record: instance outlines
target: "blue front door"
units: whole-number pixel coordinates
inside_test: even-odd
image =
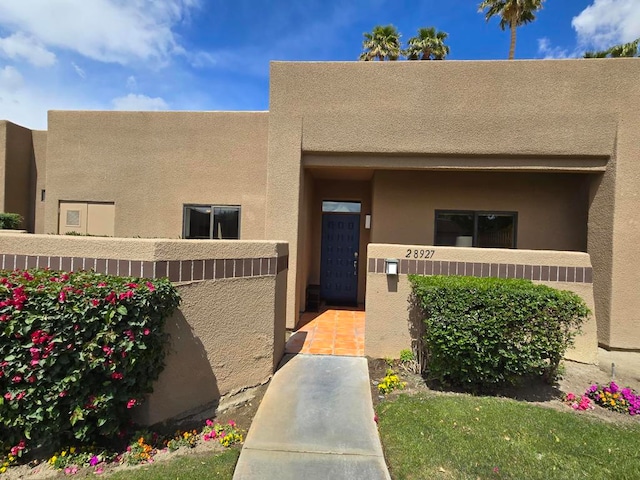
[[[358,265],[360,222],[360,214],[323,213],[322,222],[321,265],[320,288],[321,298],[325,300],[327,304],[342,305],[357,305]]]

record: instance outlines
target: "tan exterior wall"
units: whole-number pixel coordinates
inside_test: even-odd
[[[33,223],[32,190],[31,186],[32,172],[35,168],[31,130],[22,127],[5,121],[0,121],[0,131],[5,131],[0,136],[0,143],[3,147],[4,153],[3,169],[0,173],[0,181],[4,182],[0,192],[0,211],[20,214],[23,218],[22,229],[33,230]]]
[[[461,168],[458,164],[451,165],[451,157],[480,158],[482,165],[465,163],[466,168],[491,168],[492,158],[501,169],[519,169],[522,162],[526,170],[551,169],[557,163],[561,171],[572,171],[571,162],[578,162],[580,170],[600,171],[606,163],[606,180],[591,195],[587,241],[599,294],[612,285],[611,306],[602,313],[601,343],[618,348],[639,348],[640,300],[633,287],[640,282],[640,259],[634,253],[640,240],[640,230],[633,219],[640,206],[637,192],[640,174],[637,166],[640,150],[636,135],[640,128],[640,82],[640,59],[631,59],[494,62],[471,61],[424,62],[272,63],[271,74],[266,224],[266,237],[286,239],[291,247],[288,316],[296,316],[301,299],[294,284],[304,269],[298,261],[302,246],[298,242],[298,228],[304,214],[298,202],[304,188],[300,173],[303,154],[353,154],[351,168],[392,168],[398,155],[446,158],[441,168]],[[388,154],[386,167],[378,158],[371,164],[371,154]],[[613,244],[608,242],[607,221],[613,229]],[[607,197],[615,202],[614,218],[608,221],[612,212]]]
[[[154,392],[137,413],[139,421],[151,424],[187,414],[202,406],[214,404],[221,397],[264,382],[270,378],[283,354],[285,338],[285,305],[287,244],[272,242],[159,240],[4,234],[0,251],[0,268],[35,266],[43,262],[51,265],[59,260],[64,269],[77,269],[79,265],[98,266],[97,259],[110,259],[101,265],[116,272],[143,270],[144,276],[164,276],[159,273],[161,266],[170,278],[177,274],[177,285],[182,301],[178,311],[168,320],[167,329],[171,336],[171,344],[166,367],[154,387]],[[227,266],[218,276],[218,261]],[[207,270],[210,263],[217,269],[208,276]],[[260,270],[260,263],[266,264],[269,268]],[[183,281],[188,268],[188,280]]]
[[[180,238],[183,230],[183,204],[241,205],[241,240],[264,239],[268,113],[264,112],[64,112],[54,111],[49,113],[49,125],[47,145],[47,192],[45,222],[45,233],[56,233],[58,226],[58,206],[60,201],[93,202],[115,202],[115,237],[147,237]]]
[[[373,199],[375,215],[372,220],[372,241],[376,243],[420,244],[434,245],[435,210],[472,210],[509,211],[517,213],[517,249],[587,251],[587,228],[589,176],[573,174],[516,173],[498,172],[462,172],[376,171],[373,183]]]
[[[415,313],[408,308],[411,288],[407,273],[424,273],[418,270],[422,264],[413,259],[405,260],[407,251],[431,249],[435,252],[429,261],[438,264],[436,274],[470,274],[481,276],[512,277],[517,275],[518,266],[574,267],[574,275],[543,281],[544,272],[531,267],[531,277],[535,283],[541,283],[557,289],[572,291],[581,296],[593,314],[583,326],[581,335],[576,338],[575,346],[567,352],[566,358],[585,363],[597,363],[598,348],[595,306],[592,285],[584,275],[588,275],[587,270],[591,270],[589,255],[585,253],[569,252],[442,247],[426,247],[422,245],[399,245],[369,244],[368,261],[366,309],[365,353],[369,356],[398,358],[401,349],[412,349],[411,324],[410,316]],[[395,258],[401,261],[400,276],[384,275],[383,265],[376,265],[386,258]],[[494,265],[487,275],[482,275],[477,266]],[[456,271],[450,270],[450,262],[455,262]],[[476,272],[467,270],[472,262]],[[527,268],[522,268],[522,276],[527,276]],[[444,262],[448,265],[445,271]],[[548,278],[553,278],[552,272]]]
[[[5,207],[5,189],[7,170],[6,172],[7,140],[7,126],[8,122],[0,119],[0,212],[6,212]]]
[[[33,233],[42,234],[44,231],[45,201],[42,200],[41,193],[44,189],[46,199],[46,165],[47,143],[47,131],[33,131],[32,133],[35,162],[35,170],[32,176],[32,185],[33,191],[32,196],[33,206],[34,224]]]

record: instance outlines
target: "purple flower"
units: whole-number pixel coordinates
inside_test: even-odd
[[[93,467],[94,466],[101,462],[100,461],[99,457],[94,455],[89,461],[89,465]]]

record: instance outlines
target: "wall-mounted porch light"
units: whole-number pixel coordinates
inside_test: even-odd
[[[387,258],[389,259],[385,259],[385,273],[388,275],[398,275],[398,266],[399,262],[398,259],[391,259]]]
[[[371,214],[366,214],[365,217],[365,229],[370,229],[371,227]]]

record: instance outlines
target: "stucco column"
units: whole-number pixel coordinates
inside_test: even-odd
[[[302,194],[301,171],[301,148],[302,122],[300,117],[288,115],[278,111],[278,93],[272,88],[272,96],[269,123],[269,141],[267,171],[266,215],[266,238],[289,242],[289,264],[287,284],[286,323],[287,328],[294,328],[298,316],[300,299],[296,293],[300,290],[299,283],[304,281],[299,271],[299,219]]]
[[[637,113],[640,108],[640,102],[637,95],[628,95],[629,106],[623,110],[619,120],[616,149],[616,165],[615,186],[613,202],[612,267],[610,282],[612,294],[611,301],[609,347],[623,349],[637,349],[640,342],[640,295],[637,290],[640,283],[640,258],[638,254],[640,242],[640,197],[639,189],[640,181],[640,145],[637,140],[640,130],[640,118]]]

